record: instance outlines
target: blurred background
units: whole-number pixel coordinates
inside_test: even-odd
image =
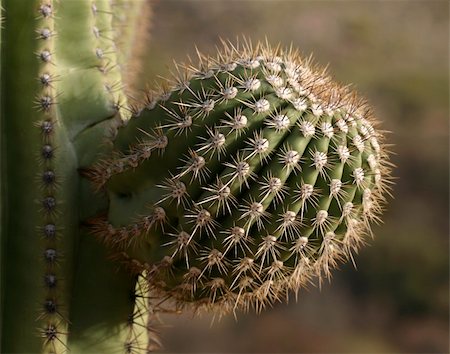
[[[211,317],[171,316],[164,319],[168,328],[163,328],[163,340],[166,352],[249,353],[448,353],[449,349],[449,45],[449,1],[233,1],[229,0],[215,1],[162,0],[153,2],[152,26],[145,67],[146,76],[141,76],[141,87],[159,76],[167,76],[173,60],[184,61],[188,54],[195,58],[195,45],[204,53],[214,53],[220,37],[233,40],[238,36],[245,35],[256,41],[267,37],[270,43],[294,46],[306,55],[313,53],[317,63],[328,65],[330,73],[340,83],[352,83],[362,96],[367,97],[381,121],[383,128],[392,132],[387,140],[393,144],[396,184],[384,218],[384,224],[375,227],[375,239],[356,256],[357,270],[349,263],[334,273],[332,282],[319,289],[313,287],[301,293],[297,302],[293,298],[289,304],[279,304],[259,315],[238,315],[238,322],[231,315],[211,325]]]

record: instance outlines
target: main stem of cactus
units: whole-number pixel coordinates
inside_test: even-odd
[[[62,353],[69,349],[75,353],[99,352],[106,353],[123,352],[126,342],[134,342],[130,335],[134,308],[135,277],[117,266],[109,257],[109,253],[92,237],[83,223],[86,218],[105,208],[108,201],[93,193],[90,185],[80,177],[79,170],[93,163],[98,154],[109,149],[104,143],[105,136],[120,119],[120,108],[122,101],[121,79],[114,45],[112,41],[114,13],[109,0],[56,1],[48,0],[2,0],[4,18],[1,47],[1,167],[2,171],[1,210],[1,351],[15,353],[33,352]]]

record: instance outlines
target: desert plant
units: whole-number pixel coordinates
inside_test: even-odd
[[[122,325],[133,311],[134,302],[130,295],[134,288],[134,280],[126,272],[117,270],[113,263],[109,262],[105,253],[79,223],[92,213],[108,204],[100,197],[92,198],[78,172],[79,165],[93,162],[96,154],[104,148],[103,139],[110,126],[127,115],[121,109],[125,104],[121,77],[124,64],[119,59],[127,56],[126,47],[119,44],[130,41],[122,37],[115,46],[114,38],[129,35],[113,28],[112,24],[136,12],[133,7],[142,7],[145,3],[138,1],[98,1],[4,0],[1,59],[2,68],[1,125],[2,200],[1,261],[2,316],[1,352],[64,352],[68,345],[74,352],[113,352],[124,345],[128,335]]]
[[[389,183],[390,168],[382,135],[374,127],[377,123],[365,102],[347,89],[332,82],[328,75],[294,52],[246,41],[240,45],[225,44],[215,59],[199,55],[200,65],[178,65],[173,80],[164,83],[134,107],[129,109],[122,82],[133,30],[117,31],[126,23],[135,25],[141,1],[98,1],[3,0],[5,23],[2,33],[1,63],[2,225],[1,234],[2,352],[65,352],[146,352],[154,343],[148,317],[152,315],[148,293],[173,301],[176,310],[188,306],[224,311],[264,307],[296,291],[317,276],[321,281],[340,260],[350,258],[370,232],[370,221],[378,219]]]

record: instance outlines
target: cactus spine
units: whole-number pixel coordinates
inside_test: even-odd
[[[174,300],[177,307],[192,306],[230,311],[253,308],[258,311],[303,286],[314,278],[329,278],[331,268],[357,250],[370,230],[370,220],[377,219],[389,186],[390,167],[385,146],[369,109],[355,94],[333,83],[326,75],[294,52],[259,44],[238,46],[227,44],[217,58],[200,57],[200,66],[178,66],[175,80],[149,95],[139,109],[127,110],[123,79],[130,53],[134,31],[123,27],[124,23],[136,25],[143,2],[122,0],[90,0],[68,1],[38,0],[2,0],[5,20],[1,41],[1,171],[1,223],[1,352],[84,353],[148,352],[154,343],[147,323],[149,291]]]

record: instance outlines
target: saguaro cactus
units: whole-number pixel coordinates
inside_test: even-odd
[[[352,92],[333,83],[329,77],[293,51],[246,43],[242,46],[225,45],[216,58],[200,57],[199,67],[177,66],[177,75],[135,108],[127,110],[122,78],[132,45],[133,30],[124,30],[124,23],[135,25],[143,2],[99,0],[60,1],[42,0],[3,0],[4,14],[1,48],[1,183],[1,352],[86,353],[147,352],[152,343],[145,317],[151,310],[144,308],[148,291],[174,300],[175,307],[204,307],[228,311],[263,307],[286,296],[315,278],[327,278],[338,261],[350,258],[370,231],[370,221],[378,218],[388,188],[390,170],[383,139],[368,106]]]

